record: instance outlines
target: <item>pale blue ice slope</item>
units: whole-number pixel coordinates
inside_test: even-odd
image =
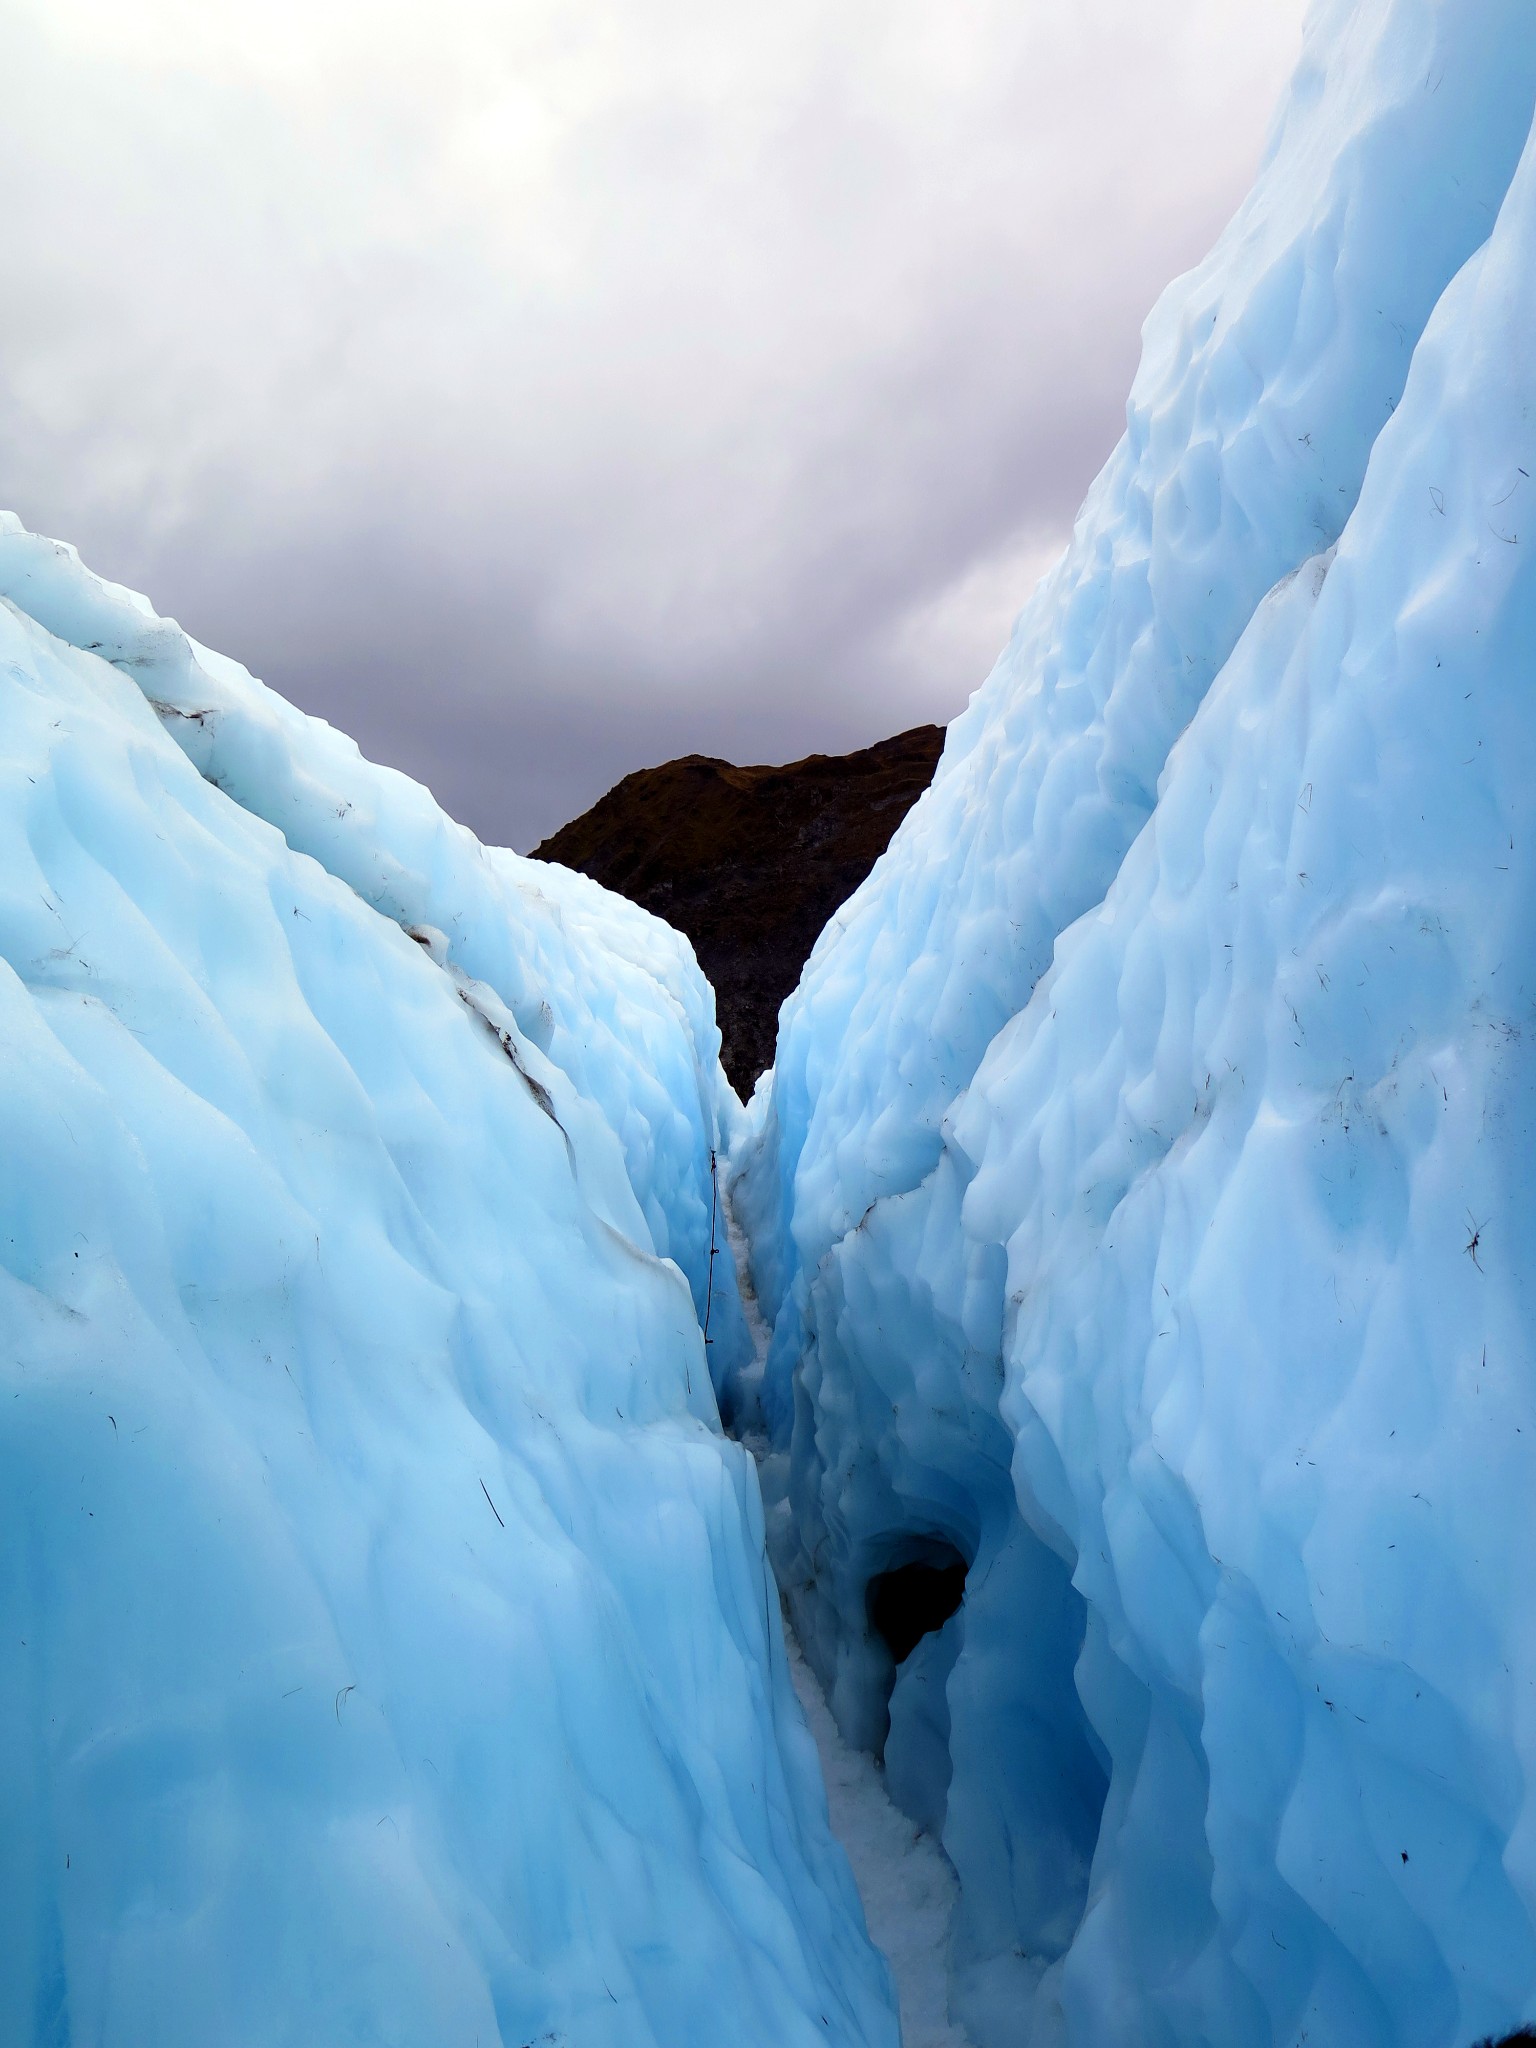
[[[26,533],[10,515],[0,515],[0,594],[68,644],[99,655],[133,676],[200,773],[355,890],[362,900],[420,936],[457,975],[485,984],[510,1011],[521,1034],[561,1068],[619,1136],[631,1185],[658,1253],[674,1258],[688,1276],[701,1319],[709,1307],[712,1356],[721,1375],[751,1354],[732,1264],[708,1258],[712,1209],[711,1153],[730,1146],[741,1112],[721,1069],[712,995],[681,933],[577,873],[481,844],[406,776],[366,761],[349,738],[299,711],[232,661],[198,644],[137,594],[92,575],[69,546]]]
[[[1536,817],[1536,162],[1522,161],[1536,100],[1536,11],[1499,0],[1323,0],[1254,192],[1208,260],[1153,313],[1122,444],[891,849],[825,934],[782,1018],[778,1060],[737,1158],[737,1198],[775,1338],[757,1398],[775,1563],[845,1732],[885,1751],[890,1787],[941,1829],[962,1885],[953,1943],[955,2002],[982,2047],[1261,2048],[1305,2040],[1358,2048],[1457,2048],[1536,2013],[1536,1280],[1531,1217],[1536,951],[1530,884]],[[870,1583],[900,1564],[957,1558],[969,1566],[963,1609],[898,1668],[868,1619]]]
[[[481,850],[429,801],[9,520],[0,542],[0,2043],[178,2048],[598,2045],[897,2043],[891,1994],[827,1820],[814,1752],[790,1686],[750,1461],[720,1436],[697,1315],[707,1277],[709,1158],[738,1114],[719,1071],[710,994],[675,934],[577,878]],[[733,1282],[716,1261],[716,1328],[732,1329]]]

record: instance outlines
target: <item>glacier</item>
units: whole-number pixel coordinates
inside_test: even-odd
[[[1153,310],[1120,444],[890,850],[825,932],[782,1014],[775,1064],[744,1111],[721,1073],[712,995],[682,937],[576,874],[480,845],[402,778],[8,514],[0,534],[0,2042],[684,2048],[729,2042],[899,2048],[897,2003],[829,1818],[780,1598],[850,1756],[806,1697],[863,1855],[889,1856],[891,1940],[924,1942],[948,1908],[949,2019],[920,1981],[923,2029],[990,2048],[1466,2048],[1536,2019],[1536,1280],[1533,1256],[1536,747],[1536,17],[1527,0],[1318,0],[1251,193],[1208,257]]]
[[[717,1174],[742,1115],[720,1071],[711,993],[676,933],[576,876],[482,848],[409,784],[7,515],[0,538],[0,1643],[0,2040],[22,2044],[507,2044],[898,2043],[893,1994],[829,1823],[814,1750],[791,1685],[751,1459],[721,1434],[707,1356],[733,1371],[747,1338],[731,1260],[715,1257]]]
[[[1366,2048],[1460,2048],[1536,2016],[1536,1385],[1528,1192],[1536,977],[1529,899],[1536,361],[1536,15],[1504,0],[1320,0],[1251,195],[1203,265],[1172,287],[1149,320],[1124,436],[993,673],[952,730],[934,783],[811,957],[732,1160],[733,1194],[773,1344],[729,1392],[762,1460],[770,1548],[797,1631],[848,1739],[884,1755],[890,1790],[943,1840],[962,1888],[952,1930],[952,1998],[980,2048],[1261,2048],[1313,2039]],[[964,1581],[912,1646],[885,1621],[894,1591]]]

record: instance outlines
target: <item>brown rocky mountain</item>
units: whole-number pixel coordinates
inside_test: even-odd
[[[813,755],[788,765],[743,767],[696,754],[625,777],[590,809],[537,847],[534,855],[573,867],[662,917],[686,934],[716,991],[725,1069],[743,1097],[773,1059],[778,1012],[826,922],[866,876],[907,811],[930,782],[943,744],[943,727],[921,726],[846,756]]]

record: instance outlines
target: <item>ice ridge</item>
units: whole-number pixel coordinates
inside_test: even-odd
[[[1522,5],[1322,4],[1252,194],[1211,255],[1152,315],[1122,443],[888,854],[823,937],[782,1017],[778,1056],[736,1160],[736,1198],[775,1335],[764,1375],[734,1396],[763,1429],[770,1543],[801,1639],[850,1738],[885,1752],[890,1785],[942,1835],[962,1884],[952,1949],[955,2003],[981,2047],[1256,2048],[1308,2040],[1456,2048],[1536,2013],[1536,1642],[1528,1173],[1532,983],[1527,672],[1536,632],[1523,516],[1532,477],[1535,17]],[[964,1569],[964,1602],[910,1650],[877,1623],[890,1584]]]
[[[673,934],[591,885],[484,852],[394,778],[9,520],[0,550],[0,1792],[0,2040],[258,2048],[295,2040],[368,2048],[569,2041],[600,2048],[898,2044],[888,1973],[869,1943],[787,1668],[750,1459],[720,1434],[694,1296],[672,1255],[696,1265],[709,1152],[729,1116],[707,989]]]
[[[457,972],[496,991],[524,1037],[556,1065],[619,1137],[633,1193],[656,1251],[675,1259],[689,1280],[702,1321],[708,1309],[716,1376],[727,1374],[750,1352],[731,1263],[709,1257],[711,1215],[718,1207],[711,1161],[726,1153],[741,1112],[720,1067],[713,999],[685,938],[666,924],[570,870],[486,846],[443,813],[420,783],[365,759],[348,736],[301,712],[230,659],[199,644],[137,594],[93,575],[70,546],[31,534],[6,513],[0,516],[0,594],[71,646],[97,654],[137,682],[171,736],[208,780],[404,928],[442,935],[442,956]]]

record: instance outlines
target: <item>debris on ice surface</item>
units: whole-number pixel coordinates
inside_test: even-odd
[[[279,2040],[412,2048],[563,2040],[599,2048],[897,2044],[894,2000],[827,1821],[814,1752],[790,1683],[750,1458],[720,1436],[697,1315],[709,1157],[729,1116],[706,987],[665,928],[591,886],[483,852],[427,799],[6,520],[0,553],[0,1783],[0,2041],[268,2048]]]
[[[1370,0],[1315,8],[1301,69],[1251,198],[1209,259],[1154,313],[1122,443],[917,807],[810,961],[732,1168],[774,1346],[749,1391],[762,1431],[770,1543],[798,1633],[848,1739],[880,1753],[923,1725],[907,1797],[933,1810],[963,1887],[954,1929],[957,2008],[980,2045],[1265,2048],[1306,2038],[1377,2048],[1457,2048],[1536,2015],[1536,1395],[1529,1197],[1536,957],[1530,901],[1536,586],[1524,513],[1536,471],[1536,167],[1522,158],[1536,99],[1536,16],[1519,4]],[[874,1621],[880,1584],[910,1568],[966,1571],[940,1716],[912,1693],[937,1651],[904,1656]]]

